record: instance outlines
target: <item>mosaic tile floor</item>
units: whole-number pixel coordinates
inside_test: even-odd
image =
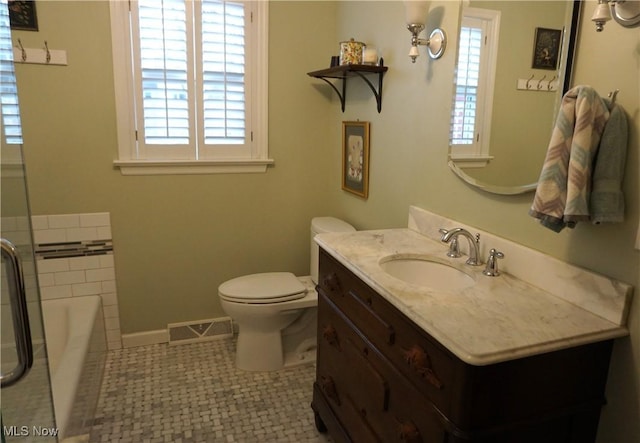
[[[235,344],[232,338],[201,343],[173,346],[153,345],[110,351],[107,358],[101,395],[95,420],[90,436],[90,442],[170,442],[174,443],[233,442],[309,442],[326,443],[332,440],[317,432],[310,406],[315,368],[311,363],[274,372],[245,372],[236,369],[233,360]]]

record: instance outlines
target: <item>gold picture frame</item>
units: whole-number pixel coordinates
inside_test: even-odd
[[[370,126],[369,122],[354,121],[342,121],[342,189],[365,199],[367,199],[368,195],[370,144]]]

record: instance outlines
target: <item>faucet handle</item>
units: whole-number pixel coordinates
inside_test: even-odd
[[[498,259],[501,259],[505,257],[503,253],[498,251],[494,247],[490,251],[489,257],[487,261],[486,267],[483,272],[483,274],[492,277],[500,275],[498,267]]]
[[[450,243],[449,249],[446,255],[449,257],[453,258],[457,258],[462,256],[462,255],[459,249],[459,246],[457,237],[454,237],[450,240],[449,245]],[[442,237],[448,233],[449,232],[447,229],[441,228],[440,227],[439,231],[442,235]],[[442,239],[440,240],[444,242],[443,237]]]

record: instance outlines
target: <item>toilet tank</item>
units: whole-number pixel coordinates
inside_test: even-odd
[[[314,217],[311,222],[311,233],[310,262],[310,272],[312,281],[317,285],[318,276],[319,254],[319,246],[315,243],[314,238],[317,234],[331,232],[350,232],[355,231],[354,227],[345,221],[332,217]]]

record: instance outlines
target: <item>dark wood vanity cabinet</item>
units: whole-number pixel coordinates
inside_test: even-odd
[[[473,366],[459,359],[326,252],[321,250],[319,279],[317,376],[313,388],[313,409],[318,429],[329,432],[334,441],[364,443],[374,442],[443,443],[472,442],[501,443],[549,443],[562,442],[583,443],[595,441],[600,410],[604,402],[604,392],[612,344],[610,340],[485,366]]]

